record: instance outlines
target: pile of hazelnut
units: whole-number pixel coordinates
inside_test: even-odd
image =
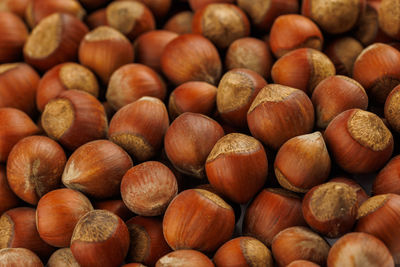
[[[284,267],[393,267],[400,262],[400,154],[400,95],[400,0],[0,0],[0,267],[144,267]]]

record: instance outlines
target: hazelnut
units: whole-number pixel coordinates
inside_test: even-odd
[[[400,156],[396,156],[389,161],[384,168],[380,170],[374,181],[372,190],[375,195],[391,193],[398,194],[400,195]]]
[[[152,69],[142,64],[127,64],[117,69],[112,75],[108,84],[106,95],[107,102],[116,110],[118,110],[124,106],[135,101],[144,96],[149,96],[159,98],[160,100],[164,100],[166,93],[166,87],[164,82],[160,76]]]
[[[20,200],[10,188],[8,184],[7,176],[6,175],[6,168],[4,165],[0,165],[0,214],[2,214],[8,210],[15,208],[20,205]]]
[[[349,109],[358,108],[364,110],[366,110],[368,106],[368,97],[362,85],[347,76],[337,75],[328,77],[321,81],[315,88],[311,98],[315,109],[316,119],[316,124],[320,129],[325,129],[334,118],[341,113]]]
[[[264,1],[266,0],[237,0],[237,3],[240,8],[248,14],[254,26],[264,31],[269,31],[273,23],[278,16],[285,14],[294,13],[298,13],[299,9],[299,0],[288,0],[284,1],[278,0]]]
[[[95,141],[89,142],[76,149],[73,154],[69,157],[62,175],[62,182],[66,187],[80,191],[89,196],[96,198],[106,198],[119,195],[120,191],[120,183],[125,172],[132,167],[132,161],[128,154],[120,147],[107,140],[97,140]]]
[[[359,18],[365,9],[366,0],[338,0],[334,1],[316,0],[305,0],[302,2],[301,13],[315,21],[323,30],[331,34],[338,34],[346,32],[353,28],[356,24]],[[332,12],[333,9],[336,12]]]
[[[383,241],[392,254],[395,264],[400,264],[400,232],[397,230],[400,226],[400,195],[388,194],[378,195],[370,198],[362,204],[358,211],[358,222],[355,229],[356,232],[364,232],[373,235]],[[373,253],[376,253],[375,249]]]
[[[167,44],[178,36],[178,34],[174,32],[165,30],[153,30],[142,34],[135,40],[134,45],[135,52],[136,58],[136,62],[143,64],[161,73],[161,56],[164,49]]]
[[[138,215],[149,216],[155,216],[162,215],[173,198],[177,195],[178,189],[176,178],[170,169],[160,162],[152,161],[148,161],[133,167],[126,172],[122,179],[121,186],[121,195],[124,202],[129,209]]]
[[[398,0],[382,0],[379,6],[378,11],[378,19],[380,28],[388,35],[393,38],[399,40],[400,38],[400,29],[398,25],[400,21],[398,16],[400,15],[399,11],[400,3]]]
[[[93,140],[105,138],[107,134],[107,120],[104,108],[100,102],[93,96],[86,92],[75,90],[68,90],[66,91],[62,91],[58,96],[47,103],[41,117],[41,123],[44,130],[48,136],[60,143],[69,150],[73,150],[86,143]]]
[[[322,234],[332,238],[338,237],[350,231],[356,221],[358,205],[356,191],[350,186],[343,183],[329,182],[313,187],[303,198],[302,209],[304,218],[311,227]]]
[[[92,30],[98,27],[107,25],[107,19],[106,10],[107,9],[103,8],[95,11],[88,15],[85,21],[90,30]]]
[[[127,36],[130,40],[134,40],[136,37],[145,32],[150,31],[155,29],[155,21],[153,15],[147,6],[139,1],[114,1],[109,4],[106,9],[106,16],[107,24]]]
[[[231,43],[226,53],[225,58],[225,66],[227,70],[231,70],[237,68],[242,68],[251,70],[256,72],[265,78],[269,78],[273,60],[272,56],[267,43],[263,41],[256,38],[250,37],[246,37],[238,39]]]
[[[28,4],[33,0],[0,0],[0,11],[6,11],[11,12],[15,14],[21,18],[21,19],[25,19],[25,15]]]
[[[59,249],[53,253],[48,261],[46,266],[49,267],[80,267],[80,266],[76,261],[71,252],[70,248],[62,248],[60,249]]]
[[[252,70],[244,69],[233,69],[224,74],[219,83],[216,98],[216,103],[218,112],[222,119],[229,124],[239,128],[246,128],[247,124],[247,112],[249,109],[252,102],[263,87],[267,85],[267,83],[262,76]]]
[[[24,248],[6,248],[0,250],[0,267],[18,266],[31,267],[43,267],[44,265],[36,254],[29,250]]]
[[[271,253],[269,249],[261,242],[255,238],[243,236],[231,240],[227,242],[218,249],[214,256],[213,261],[217,267],[242,266],[248,267],[253,266],[273,267],[273,261]]]
[[[315,87],[324,79],[335,74],[335,67],[331,61],[326,55],[319,51],[311,48],[300,48],[291,51],[280,58],[273,65],[271,72],[271,77],[275,83],[300,89],[310,95],[312,94]]]
[[[47,260],[55,249],[43,241],[40,237],[36,227],[35,212],[35,208],[19,207],[7,211],[2,214],[0,218],[0,228],[1,232],[0,247],[0,252],[5,248],[25,248],[30,250],[39,256],[43,260]],[[0,259],[0,266],[3,261]],[[18,265],[10,265],[14,267]]]
[[[281,146],[275,158],[274,167],[276,177],[281,186],[289,190],[296,192],[305,193],[314,186],[321,184],[328,178],[331,167],[331,161],[322,134],[319,132],[315,132],[311,134],[302,135],[291,138]]]
[[[195,250],[189,250],[181,249],[183,250],[178,250],[170,253],[160,258],[156,263],[155,267],[183,267],[187,266],[206,267],[214,267],[214,265],[210,259],[207,256],[200,252]]]
[[[220,57],[216,48],[208,39],[198,34],[183,34],[169,42],[162,53],[161,60],[161,67],[163,72],[171,82],[177,85],[190,81],[204,81],[213,84],[217,84],[221,75],[222,67]]]
[[[354,36],[365,46],[369,45],[376,42],[382,42],[384,43],[392,41],[392,38],[387,35],[387,34],[383,32],[379,25],[378,14],[379,5],[381,4],[382,0],[367,0],[366,8],[364,13],[362,13],[357,24],[357,26],[354,30]]]
[[[198,113],[210,116],[215,108],[216,102],[217,88],[209,83],[199,81],[199,82],[194,81],[184,83],[179,86],[172,91],[169,98],[168,109],[170,117],[173,119],[186,112]]]
[[[20,140],[12,149],[7,160],[7,177],[10,187],[18,197],[32,205],[36,205],[41,197],[51,191],[57,188],[61,185],[61,177],[66,161],[66,156],[64,151],[58,143],[47,137],[41,136],[31,136]]]
[[[335,39],[329,43],[326,47],[324,51],[325,53],[330,59],[335,66],[337,74],[345,75],[347,76],[351,76],[353,72],[353,66],[358,56],[362,52],[363,48],[361,43],[355,39],[351,37],[343,37]]]
[[[277,84],[270,84],[263,87],[252,103],[247,114],[247,120],[250,131],[254,137],[260,140],[268,146],[276,150],[286,141],[293,137],[311,132],[314,125],[314,109],[311,101],[305,93],[301,90],[286,86]]]
[[[306,224],[303,217],[301,209],[301,198],[297,195],[287,190],[275,188],[268,188],[270,189],[265,189],[260,192],[249,205],[244,216],[243,229],[244,234],[252,236],[263,242],[265,245],[270,246],[275,235],[276,235],[281,231],[289,227],[296,226],[305,226]]]
[[[389,159],[393,151],[393,137],[391,133],[380,118],[375,114],[359,109],[351,109],[341,113],[330,122],[324,134],[325,140],[331,155],[342,169],[350,173],[369,173],[379,170]]]
[[[39,70],[43,72],[58,64],[70,61],[76,61],[78,54],[79,45],[83,37],[88,31],[87,26],[77,18],[65,13],[55,13],[45,18],[33,29],[26,42],[23,49],[24,57],[26,62]]]
[[[207,116],[195,113],[186,112],[181,115],[172,122],[165,135],[164,142],[165,151],[168,158],[177,170],[198,178],[203,178],[205,175],[204,167],[207,157],[218,140],[225,135],[222,127],[218,123]]]
[[[36,99],[37,108],[41,111],[43,111],[46,104],[51,100],[59,95],[63,91],[71,89],[74,89],[87,92],[97,98],[99,94],[99,87],[98,82],[94,74],[84,66],[72,62],[70,63],[65,63],[55,66],[44,74],[39,83],[37,88]]]
[[[135,159],[139,161],[145,161],[155,156],[161,148],[163,139],[169,125],[168,113],[163,102],[154,97],[143,97],[127,105],[118,110],[111,120],[108,135],[110,140],[123,148]]]
[[[364,266],[379,267],[394,267],[394,263],[393,258],[388,249],[382,241],[372,235],[364,233],[349,233],[338,240],[332,247],[329,253],[327,261],[327,266],[331,267],[348,266],[360,267]]]
[[[318,50],[322,50],[323,40],[323,36],[317,25],[311,20],[305,16],[293,14],[292,14],[278,16],[272,25],[269,38],[269,43],[272,51],[278,59],[287,53],[295,49],[304,47],[311,48]]]
[[[222,244],[230,239],[233,233],[235,225],[235,218],[233,210],[224,200],[217,195],[209,191],[201,189],[190,189],[182,192],[174,198],[166,210],[163,221],[163,230],[164,236],[169,246],[174,250],[183,249],[195,249],[204,252],[213,252]]]
[[[89,68],[97,74],[104,84],[108,84],[111,74],[120,67],[133,62],[134,56],[133,47],[127,38],[120,32],[108,26],[100,26],[85,35],[79,47],[79,60],[81,64]],[[98,56],[99,54],[103,56],[100,59]]]
[[[237,203],[246,203],[262,188],[266,180],[268,172],[268,162],[266,153],[261,143],[253,137],[238,133],[231,133],[221,138],[214,146],[207,158],[205,168],[208,180],[213,187],[224,196]]]
[[[0,107],[11,107],[19,109],[23,111],[32,117],[37,113],[36,109],[35,98],[40,77],[34,69],[27,64],[21,63],[12,63],[10,64],[4,64],[0,65]]]
[[[46,17],[54,13],[63,13],[68,14],[82,20],[86,13],[82,6],[80,4],[78,0],[31,0],[26,8],[26,12],[25,17],[28,24],[33,29],[38,23]]]
[[[271,247],[274,258],[279,266],[286,266],[292,262],[298,260],[307,260],[323,266],[326,262],[330,248],[329,244],[320,236],[306,227],[297,226],[286,229],[278,233],[273,239]]]
[[[81,193],[77,191],[65,188],[61,189],[53,190],[42,197],[38,203],[36,213],[36,226],[40,236],[46,243],[56,247],[68,247],[70,243],[71,237],[76,224],[81,217],[93,209],[92,205],[88,198]]]
[[[71,240],[71,250],[74,257],[81,266],[120,266],[123,262],[127,254],[130,242],[129,237],[129,232],[126,225],[119,217],[112,213],[104,210],[94,210],[85,214],[78,222],[75,227]]]
[[[219,196],[220,197],[231,206],[234,211],[235,217],[235,221],[236,223],[240,220],[242,212],[241,205],[238,203],[233,202],[226,197],[221,193],[214,188],[210,183],[205,184],[195,185],[194,189],[201,189],[209,191]],[[193,184],[191,187],[193,188]]]
[[[400,85],[397,85],[389,94],[386,99],[384,107],[384,112],[385,118],[391,127],[395,132],[400,133],[400,120],[398,117],[400,113]]]
[[[375,43],[364,49],[359,55],[354,63],[353,70],[353,78],[362,85],[373,100],[378,104],[383,104],[386,98],[392,89],[400,83],[400,52],[396,49],[386,44],[379,43]]]
[[[329,182],[333,182],[344,183],[348,185],[353,188],[356,192],[357,196],[357,205],[359,208],[362,204],[362,203],[366,201],[369,197],[365,191],[361,186],[361,185],[354,181],[354,180],[344,177],[336,177],[331,179],[330,178]]]
[[[161,220],[154,218],[138,216],[131,219],[126,222],[130,235],[130,246],[127,257],[127,262],[140,262],[150,266],[154,266],[157,260],[171,251],[171,249],[166,242],[163,235],[162,224]]]
[[[0,63],[3,63],[19,61],[22,57],[22,49],[28,37],[28,31],[24,23],[21,18],[14,14],[10,12],[2,11],[0,9]]]
[[[169,19],[164,25],[163,29],[166,30],[177,33],[179,35],[192,33],[192,28],[193,12],[189,11],[183,11],[176,14]]]
[[[24,112],[14,108],[0,108],[0,125],[3,127],[0,127],[0,162],[6,162],[9,154],[12,148],[19,140],[23,138],[31,135],[38,134],[40,130],[30,118]]]
[[[192,33],[201,34],[210,40],[219,48],[223,49],[228,47],[231,43],[237,39],[245,37],[250,34],[250,24],[245,13],[239,8],[236,5],[224,3],[211,3],[195,12],[192,24]]]

